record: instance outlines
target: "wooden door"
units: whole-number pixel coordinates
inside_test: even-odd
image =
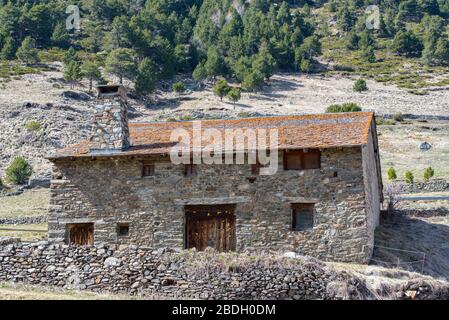
[[[220,252],[232,251],[235,250],[236,245],[235,234],[235,205],[222,205],[218,206],[188,206],[185,208],[186,220],[186,248],[195,248],[200,251],[202,251],[208,247],[211,247]]]
[[[93,223],[88,223],[84,224],[74,224],[68,225],[68,234],[69,244],[82,245],[93,245],[94,236],[94,228]]]

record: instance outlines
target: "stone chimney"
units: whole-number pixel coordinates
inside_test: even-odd
[[[126,150],[130,145],[128,121],[128,105],[126,99],[126,91],[124,87],[120,85],[103,85],[97,87],[98,93],[92,136],[91,141],[90,153],[95,154],[106,154],[115,153]]]

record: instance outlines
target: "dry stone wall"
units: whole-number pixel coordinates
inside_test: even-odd
[[[160,298],[239,299],[371,299],[382,297],[397,299],[449,299],[449,284],[442,282],[437,285],[426,280],[405,281],[400,285],[388,288],[388,285],[380,285],[378,291],[369,288],[363,279],[345,272],[335,272],[320,261],[306,257],[287,258],[274,255],[258,255],[246,254],[186,251],[178,252],[166,249],[155,250],[148,248],[132,246],[117,250],[113,246],[79,247],[42,242],[25,245],[20,243],[0,246],[0,281],[19,281],[31,284],[50,285],[69,289],[137,295]]]

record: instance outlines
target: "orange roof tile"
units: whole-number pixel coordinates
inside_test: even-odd
[[[201,121],[201,129],[212,128],[218,129],[224,136],[224,129],[270,129],[279,129],[279,149],[325,148],[363,145],[367,143],[369,131],[375,114],[371,112],[356,112],[354,113],[320,114],[292,116],[248,118],[233,120],[207,120]],[[171,148],[177,143],[169,140],[173,129],[183,128],[192,133],[193,121],[183,122],[129,123],[131,147],[124,151],[107,154],[96,154],[90,153],[90,142],[86,141],[67,147],[48,157],[48,159],[53,160],[64,158],[76,158],[109,156],[107,157],[130,156],[164,155],[169,153]],[[210,144],[210,141],[203,141],[203,147]]]

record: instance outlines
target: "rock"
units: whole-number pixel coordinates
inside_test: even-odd
[[[117,267],[121,265],[121,260],[117,258],[113,257],[109,257],[105,259],[104,264],[105,267]]]

